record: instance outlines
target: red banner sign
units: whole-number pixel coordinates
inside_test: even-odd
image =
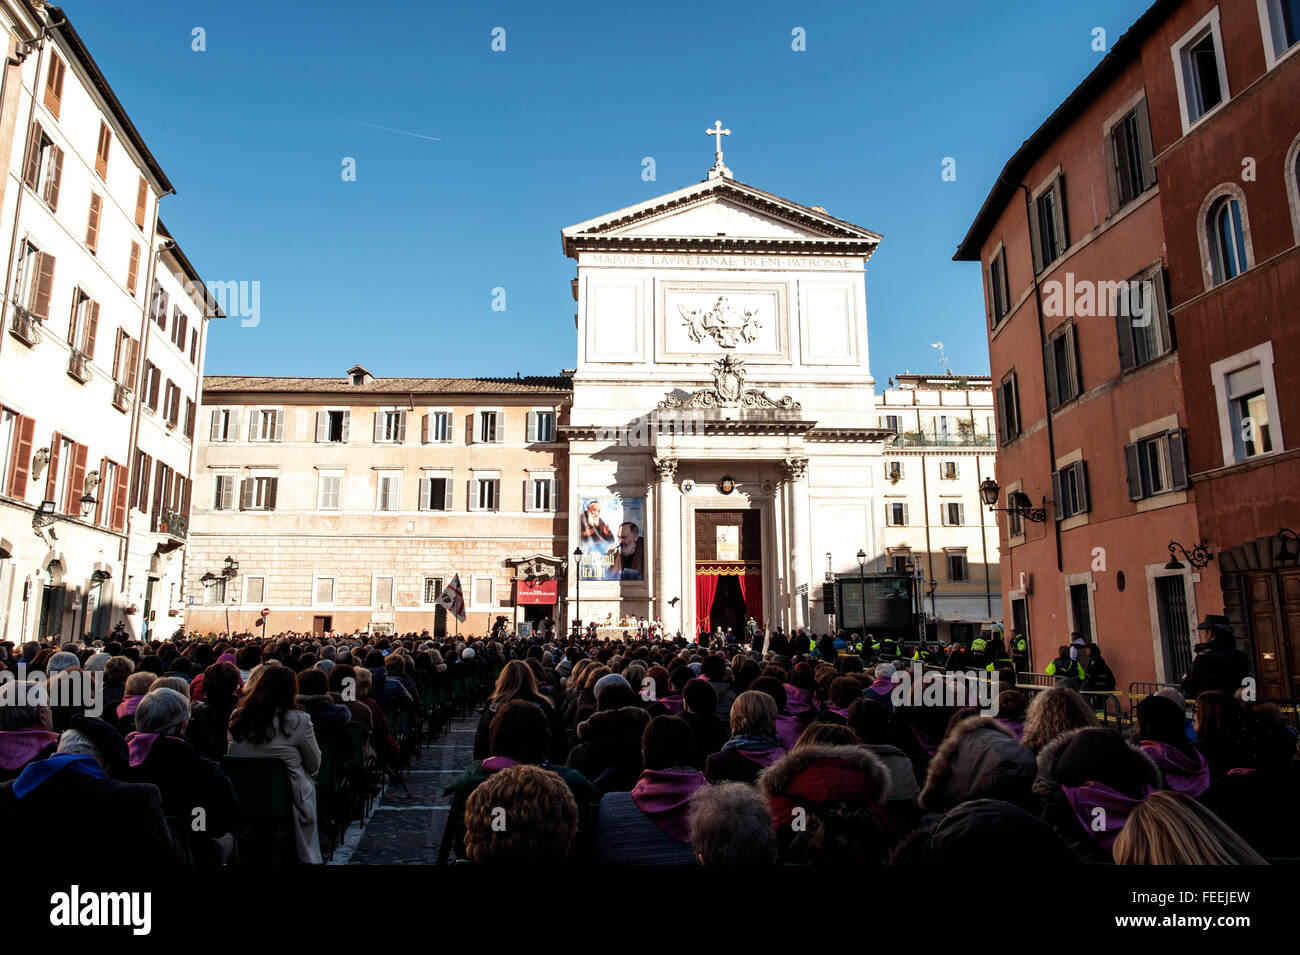
[[[555,579],[548,580],[520,578],[516,580],[516,605],[553,605],[557,603],[558,583]]]

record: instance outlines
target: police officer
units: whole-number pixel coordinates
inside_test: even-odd
[[[978,669],[984,667],[986,662],[986,650],[988,646],[988,642],[982,632],[971,641],[970,648],[971,659],[974,666]]]
[[[1015,633],[1011,646],[1011,654],[1017,672],[1027,672],[1029,668],[1029,650],[1027,641],[1022,633]]]
[[[1056,677],[1058,681],[1067,680],[1076,681],[1075,689],[1081,689],[1086,675],[1083,667],[1070,656],[1071,650],[1070,645],[1063,645],[1058,648],[1058,657],[1050,662],[1045,671],[1046,675]]]

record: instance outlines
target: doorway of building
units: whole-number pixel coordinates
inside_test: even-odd
[[[332,616],[315,615],[313,619],[312,629],[314,634],[323,634],[332,630]]]
[[[739,575],[718,576],[718,583],[713,602],[708,614],[711,627],[715,630],[720,629],[725,636],[729,628],[738,641],[744,638],[747,615],[744,597],[740,588]]]
[[[760,629],[764,627],[761,512],[753,508],[730,510],[697,510],[694,516],[694,547],[696,585],[694,607],[696,630],[732,629],[738,641],[746,640],[746,622],[752,615]]]
[[[47,579],[43,588],[39,618],[38,631],[41,639],[57,638],[61,644],[65,594],[63,584],[63,569],[60,561],[54,560],[47,567]]]

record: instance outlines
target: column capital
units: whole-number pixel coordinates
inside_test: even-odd
[[[786,458],[783,462],[784,476],[787,481],[802,481],[806,479],[809,460],[806,458]]]
[[[654,458],[653,464],[659,479],[662,482],[672,482],[675,476],[678,464],[678,459],[674,458]]]

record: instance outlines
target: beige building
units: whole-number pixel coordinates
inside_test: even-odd
[[[201,440],[192,505],[187,594],[194,596],[188,622],[192,632],[253,631],[264,608],[269,611],[268,632],[305,631],[485,632],[499,615],[509,622],[559,620],[567,520],[563,494],[567,452],[557,436],[571,393],[567,376],[496,379],[376,378],[358,365],[342,378],[206,377],[198,420]],[[434,604],[455,573],[460,577],[469,618],[461,625]]]
[[[970,640],[986,622],[1002,620],[997,520],[981,504],[978,485],[993,474],[996,452],[993,395],[989,376],[934,376],[903,374],[895,377],[879,399],[880,424],[898,435],[885,449],[881,488],[883,550],[877,570],[910,571],[916,576],[930,638]]]

